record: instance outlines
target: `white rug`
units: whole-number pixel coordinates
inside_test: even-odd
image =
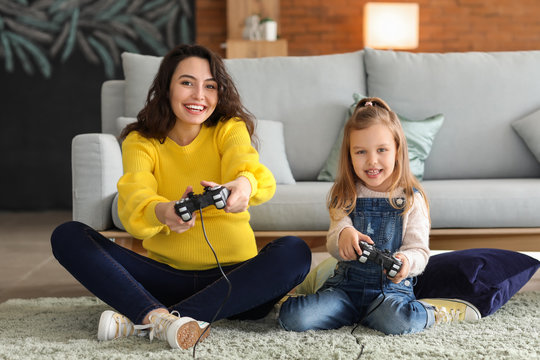
[[[196,359],[358,359],[363,344],[364,349],[360,359],[471,359],[540,359],[540,291],[518,293],[496,313],[477,322],[439,325],[419,334],[396,336],[388,336],[359,326],[351,336],[351,327],[328,331],[311,331],[303,333],[287,332],[278,328],[274,313],[259,321],[233,321],[223,320],[214,324],[210,336],[196,347]],[[93,297],[75,298],[43,298],[26,300],[14,299],[0,304],[0,359],[55,359],[192,359],[193,351],[171,350],[165,342],[158,340],[151,342],[147,338],[133,337],[104,342],[97,342],[96,333],[100,313],[109,307]]]

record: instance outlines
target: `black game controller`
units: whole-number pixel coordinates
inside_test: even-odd
[[[197,210],[214,204],[217,209],[223,209],[226,205],[229,194],[229,190],[222,186],[216,186],[214,187],[205,187],[203,194],[195,194],[191,191],[187,197],[176,202],[174,206],[176,214],[185,222],[192,220],[192,213]]]
[[[402,264],[401,260],[398,259],[391,255],[389,251],[387,250],[382,251],[376,248],[372,245],[364,241],[360,241],[360,246],[362,250],[362,254],[358,258],[358,262],[364,263],[369,260],[381,265],[387,271],[387,275],[392,278],[400,271]]]

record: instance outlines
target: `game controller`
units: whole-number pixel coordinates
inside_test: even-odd
[[[401,260],[397,259],[396,257],[392,256],[388,250],[384,250],[382,251],[376,248],[372,245],[364,241],[360,241],[360,246],[362,250],[362,254],[358,258],[358,262],[364,263],[368,260],[379,264],[387,271],[387,275],[392,278],[400,271],[402,264]]]
[[[230,193],[228,189],[222,186],[217,186],[213,187],[205,187],[203,194],[195,194],[191,192],[184,198],[176,202],[174,206],[176,214],[185,222],[192,220],[192,213],[197,210],[214,204],[217,209],[223,209],[226,205],[227,200]]]

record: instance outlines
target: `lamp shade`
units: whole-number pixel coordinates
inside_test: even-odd
[[[419,6],[417,3],[366,3],[364,9],[364,46],[373,48],[386,49],[413,49],[418,47],[418,40]]]

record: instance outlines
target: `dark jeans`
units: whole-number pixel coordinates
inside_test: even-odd
[[[198,320],[211,321],[228,293],[228,285],[218,268],[199,271],[191,271],[179,270],[136,253],[118,245],[86,225],[79,222],[71,221],[63,224],[56,228],[51,237],[52,251],[57,260],[85,287],[103,301],[130,319],[136,324],[140,324],[149,311],[163,307],[180,312],[181,316],[188,316]],[[232,285],[232,291],[216,320],[224,318],[253,319],[264,317],[283,296],[302,281],[309,271],[311,262],[311,251],[304,241],[296,237],[288,236],[273,241],[264,247],[257,256],[247,261],[223,268]]]

